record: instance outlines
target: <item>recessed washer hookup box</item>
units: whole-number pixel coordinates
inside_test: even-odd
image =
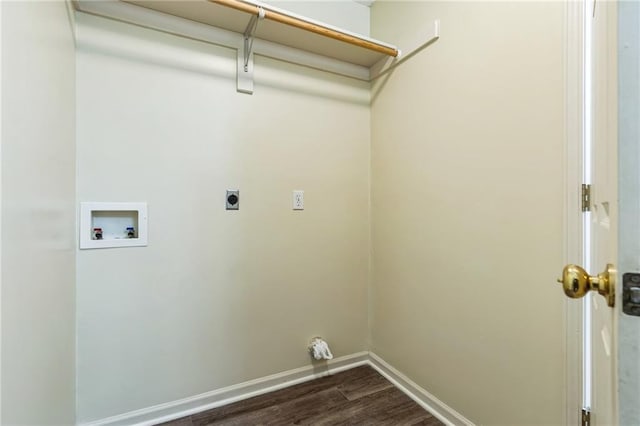
[[[141,202],[130,203],[126,202],[81,202],[80,207],[80,249],[89,249],[123,247],[132,247],[147,246],[148,241],[147,212],[147,203]]]

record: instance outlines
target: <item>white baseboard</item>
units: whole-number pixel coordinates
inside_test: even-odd
[[[318,378],[364,365],[370,365],[402,391],[448,426],[475,426],[472,422],[442,402],[391,366],[378,356],[370,352],[361,352],[331,360],[325,364],[309,366],[291,370],[219,389],[191,397],[81,424],[81,426],[150,426],[169,421],[288,387]]]
[[[138,410],[103,419],[82,423],[81,426],[148,426],[169,421],[214,408],[284,388],[363,365],[369,364],[369,352],[362,352],[333,359],[325,364],[321,364],[303,367],[268,376],[183,399]]]
[[[370,351],[369,356],[369,364],[398,388],[416,402],[448,426],[476,426],[472,422],[421,387],[386,362],[386,361]]]

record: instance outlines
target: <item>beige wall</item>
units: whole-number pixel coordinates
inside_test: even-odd
[[[0,2],[2,51],[1,81],[2,87],[2,162],[1,308],[1,359],[2,425],[69,425],[75,423],[75,231],[75,147],[74,40],[65,2],[4,2]]]
[[[255,69],[255,93],[251,96],[235,93],[235,51],[79,14],[77,65],[78,139],[78,201],[146,201],[149,209],[149,246],[143,248],[84,250],[77,253],[78,313],[78,418],[84,422],[183,398],[252,379],[311,364],[306,348],[313,335],[325,336],[337,357],[366,350],[369,226],[369,84],[257,57]],[[225,189],[240,189],[240,211],[224,211]],[[305,211],[291,211],[292,189],[305,190]]]
[[[564,5],[560,2],[376,2],[372,9],[372,36],[402,45],[419,26],[439,17],[442,24],[442,38],[381,80],[372,91],[372,171],[373,269],[372,350],[477,425],[550,425],[563,423],[563,372],[562,295],[554,279],[562,267],[563,145],[564,130],[563,41]]]

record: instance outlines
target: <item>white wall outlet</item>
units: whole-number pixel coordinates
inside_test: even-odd
[[[304,210],[304,191],[302,190],[294,190],[293,193],[293,210]]]

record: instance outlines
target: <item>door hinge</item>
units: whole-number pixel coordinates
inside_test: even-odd
[[[590,426],[591,417],[591,413],[589,409],[585,408],[584,407],[581,411],[581,426]]]
[[[581,208],[583,212],[586,212],[592,210],[590,209],[591,203],[591,185],[589,184],[582,184],[581,187]]]

